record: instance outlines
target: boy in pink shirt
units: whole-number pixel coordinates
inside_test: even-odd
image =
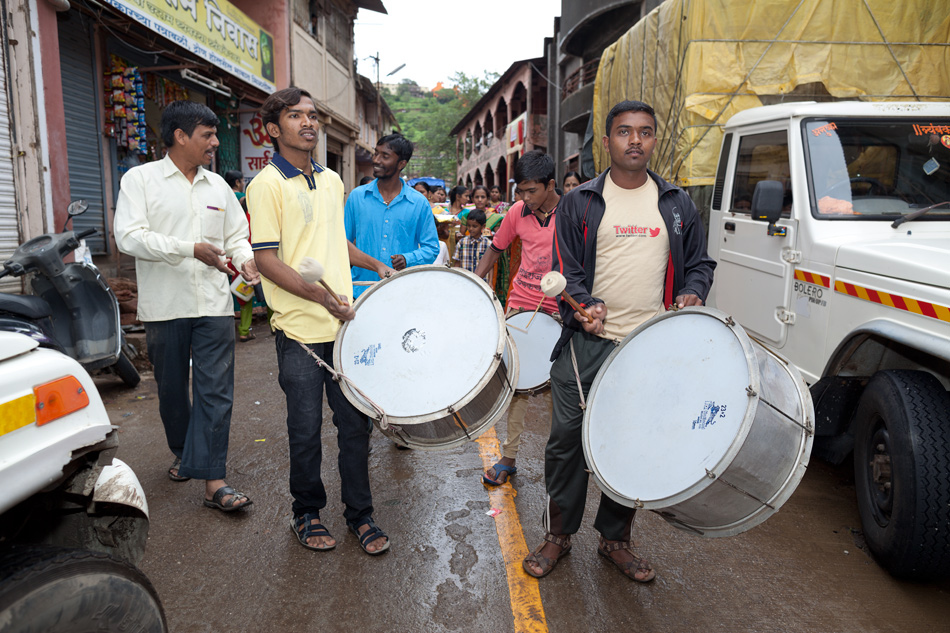
[[[554,230],[554,216],[560,197],[555,187],[555,164],[551,157],[535,150],[527,153],[519,159],[515,169],[515,180],[522,199],[511,206],[495,235],[490,247],[478,264],[475,274],[481,277],[487,274],[503,252],[509,247],[516,237],[522,240],[522,251],[520,267],[513,280],[508,298],[507,315],[515,314],[520,309],[533,311],[544,297],[541,311],[558,318],[558,309],[556,299],[544,296],[540,287],[541,278],[552,269],[552,261]],[[507,439],[502,446],[502,458],[483,475],[484,484],[501,485],[517,472],[515,462],[519,448],[529,396],[525,394],[515,394],[509,407]]]

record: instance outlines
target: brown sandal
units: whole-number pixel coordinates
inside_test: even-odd
[[[619,569],[625,576],[634,581],[642,583],[647,583],[653,581],[656,575],[655,572],[647,559],[638,557],[635,553],[633,549],[636,545],[631,541],[621,541],[609,542],[601,536],[597,550],[600,555],[605,557]],[[633,557],[635,561],[621,562],[617,561],[609,554],[622,549],[627,550]],[[647,578],[639,578],[635,575],[639,572],[647,572]]]
[[[537,578],[542,578],[552,571],[560,559],[569,554],[572,548],[569,535],[563,536],[559,536],[549,533],[544,536],[544,542],[523,560],[523,567],[528,575]],[[546,542],[550,542],[562,548],[556,557],[552,559],[540,554]],[[542,569],[542,573],[536,574],[529,569],[528,563],[533,563]]]

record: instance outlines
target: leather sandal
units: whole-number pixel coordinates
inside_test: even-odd
[[[192,478],[185,476],[181,476],[179,473],[181,465],[181,458],[176,457],[173,463],[168,470],[168,477],[173,481],[178,482],[182,482],[190,480]]]
[[[204,506],[226,512],[231,512],[243,509],[251,506],[253,502],[243,493],[235,490],[228,485],[224,485],[217,490],[211,499],[204,499]],[[230,499],[223,501],[223,499],[230,495]],[[243,499],[243,503],[237,503]]]
[[[387,534],[377,527],[371,517],[367,517],[353,524],[348,524],[349,530],[359,539],[359,543],[364,552],[372,556],[377,556],[382,554],[389,550],[390,544]],[[369,550],[367,546],[374,541],[381,538],[385,538],[386,542],[378,549],[374,551]],[[361,534],[358,529],[364,525],[368,525],[368,529]]]
[[[301,515],[291,517],[291,527],[299,541],[306,548],[317,551],[328,551],[336,548],[336,543],[329,545],[317,546],[309,544],[308,539],[312,537],[326,537],[333,538],[327,529],[321,522],[317,513],[305,513]]]
[[[561,558],[568,555],[571,551],[572,547],[569,535],[561,536],[548,533],[544,536],[544,541],[530,554],[523,561],[523,567],[528,575],[537,578],[541,578],[549,574],[554,568]],[[553,558],[545,557],[541,553],[546,541],[561,547],[561,551]],[[537,574],[528,567],[529,562],[535,564],[542,570],[540,574]]]
[[[609,542],[601,536],[599,539],[598,553],[606,558],[619,569],[626,576],[633,581],[643,583],[648,583],[655,579],[656,574],[648,560],[637,556],[633,549],[636,545],[631,541],[621,541]],[[634,557],[633,561],[620,562],[611,557],[611,553],[620,550],[626,550]],[[646,577],[636,577],[638,572],[642,574],[646,572]]]

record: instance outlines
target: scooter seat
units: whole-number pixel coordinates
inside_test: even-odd
[[[5,312],[10,313],[33,320],[37,320],[46,317],[51,316],[52,312],[51,308],[47,301],[40,297],[29,295],[5,294],[0,294],[0,313]]]

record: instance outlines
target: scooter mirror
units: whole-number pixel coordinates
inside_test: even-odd
[[[87,210],[88,206],[85,200],[76,200],[70,203],[67,208],[67,212],[69,216],[75,216],[79,215],[83,213]]]

